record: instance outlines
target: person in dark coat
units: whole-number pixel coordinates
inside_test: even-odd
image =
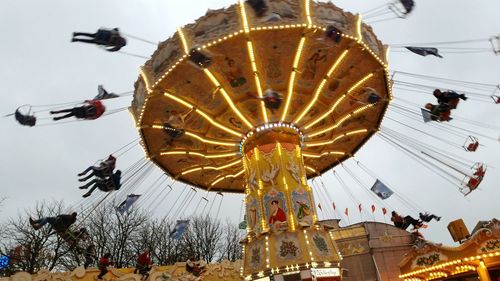
[[[419,213],[419,218],[424,222],[429,222],[433,219],[437,221],[440,221],[441,217],[434,214],[430,214],[426,212],[427,213]]]
[[[101,29],[94,33],[74,32],[71,42],[79,42],[99,45],[101,46],[105,46],[105,49],[110,52],[114,52],[119,51],[122,47],[126,46],[126,39],[123,37],[121,35],[118,28],[108,29],[101,28]]]
[[[77,214],[78,213],[74,212],[71,214],[62,214],[55,217],[44,217],[37,220],[32,220],[34,219],[30,218],[30,223],[32,227],[36,230],[40,229],[41,228],[48,223],[49,224],[51,225],[52,229],[58,233],[60,233],[64,232],[69,229],[69,228],[76,220]]]
[[[118,170],[112,175],[104,179],[96,178],[84,185],[79,187],[81,189],[86,189],[92,186],[89,191],[85,194],[83,196],[84,198],[90,196],[95,189],[97,188],[102,191],[107,192],[108,192],[120,189],[121,185],[120,180],[121,182],[121,172],[122,171]]]
[[[397,211],[392,211],[391,216],[391,221],[393,222],[395,226],[404,230],[405,230],[411,225],[416,229],[417,229],[423,226],[422,221],[415,219],[409,215],[405,217],[403,217],[396,212]]]
[[[94,263],[97,258],[95,245],[91,244],[86,248],[84,256],[85,258],[84,267],[85,269],[94,264]]]
[[[435,89],[433,93],[437,100],[438,104],[446,104],[450,106],[450,109],[456,109],[460,99],[464,101],[468,99],[465,95],[466,94],[459,94],[453,91],[442,91],[438,89]]]

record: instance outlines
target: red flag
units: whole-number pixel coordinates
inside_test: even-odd
[[[359,204],[358,207],[360,214],[362,211],[362,204]]]
[[[349,214],[348,209],[349,208],[346,208],[344,213],[345,213],[346,216],[348,216],[348,212]]]
[[[383,215],[386,215],[387,213],[387,209],[386,208],[382,208]]]
[[[320,203],[318,203],[318,207],[322,212],[322,208]]]
[[[376,209],[375,205],[372,205],[371,207],[372,213],[374,213]]]
[[[336,210],[336,206],[334,202],[332,202],[332,205],[335,212]]]

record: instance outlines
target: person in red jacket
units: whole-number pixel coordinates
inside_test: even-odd
[[[101,279],[105,276],[108,271],[107,267],[115,264],[111,261],[110,260],[111,254],[109,253],[105,253],[99,260],[98,267],[100,271],[99,275],[97,276],[97,280],[103,280]]]
[[[152,265],[152,261],[151,259],[149,250],[145,250],[143,253],[139,254],[137,259],[136,266],[134,273],[136,274],[138,273],[142,275],[142,280],[146,280],[149,276],[149,272],[151,269]]]
[[[86,100],[82,106],[75,107],[68,109],[64,109],[56,111],[50,111],[50,114],[54,114],[67,113],[67,114],[60,116],[54,117],[53,120],[56,121],[74,116],[79,119],[83,119],[92,120],[96,119],[103,115],[105,111],[105,107],[100,100],[94,99],[92,100]]]

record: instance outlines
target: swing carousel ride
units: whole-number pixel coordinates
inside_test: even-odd
[[[252,1],[242,1],[227,8],[210,11],[194,23],[179,28],[173,36],[160,44],[152,56],[141,68],[129,110],[134,120],[147,160],[140,160],[125,172],[130,174],[119,193],[134,192],[132,185],[143,180],[131,178],[138,174],[146,175],[142,169],[152,162],[173,180],[217,194],[228,193],[244,194],[247,236],[242,240],[244,261],[240,273],[247,281],[289,272],[310,271],[312,275],[322,273],[341,278],[340,261],[342,257],[328,224],[321,223],[316,209],[318,196],[331,197],[320,176],[337,167],[341,167],[360,185],[365,187],[362,180],[343,163],[356,154],[374,135],[429,169],[459,189],[465,196],[477,189],[486,174],[488,165],[445,152],[409,134],[381,125],[384,119],[412,131],[473,153],[484,145],[478,139],[497,140],[486,134],[470,129],[462,130],[451,123],[459,121],[482,128],[494,130],[499,128],[456,116],[453,111],[466,100],[497,104],[500,100],[500,86],[435,77],[399,71],[389,71],[389,48],[379,40],[371,27],[363,22],[361,15],[344,11],[333,4],[308,0],[286,0]],[[398,18],[406,18],[414,6],[413,1],[396,1],[386,6],[370,10],[367,14],[371,22],[389,20],[387,8]],[[421,105],[392,94],[393,89],[432,94],[438,99],[438,104]],[[397,52],[408,51],[423,56],[441,56],[431,43],[424,46],[392,46]],[[20,123],[27,126],[38,125],[29,105],[18,109],[14,115]],[[368,189],[368,194],[383,203],[393,193],[387,186],[378,181],[386,189]],[[458,137],[460,143],[436,136],[420,128],[421,114],[427,127]],[[478,48],[455,48],[456,40],[448,48],[437,42],[443,54],[459,49],[474,53]],[[362,206],[336,171],[334,175],[362,212]],[[97,117],[76,111],[63,111],[78,118],[92,120],[104,113],[104,107]],[[376,180],[380,178],[355,158],[358,167]],[[416,204],[392,187],[397,197],[413,208]],[[499,49],[497,36],[488,39],[496,55]],[[121,155],[130,150],[132,142],[119,150]],[[129,92],[108,97],[95,99],[120,98]],[[183,215],[188,207],[179,205],[178,209]],[[438,81],[443,92],[436,93]],[[181,202],[193,201],[186,196]],[[388,108],[394,113],[386,117]],[[317,177],[322,186],[313,182]],[[107,92],[100,86],[100,94]]]
[[[142,137],[142,143],[150,159],[176,180],[211,191],[245,193],[249,235],[244,244],[245,258],[242,274],[256,278],[261,274],[268,275],[290,267],[305,268],[313,262],[324,264],[338,264],[340,258],[328,232],[318,226],[311,189],[307,184],[307,179],[315,177],[337,165],[355,153],[378,128],[391,98],[385,47],[375,36],[371,28],[363,24],[360,17],[344,12],[332,4],[303,1],[271,1],[265,15],[256,16],[250,5],[242,3],[223,10],[210,12],[195,23],[179,29],[175,36],[162,44],[144,68],[138,81],[131,110]],[[183,128],[172,128],[169,119],[182,118]],[[266,96],[274,92],[279,106],[271,107]]]
[[[338,269],[341,257],[327,229],[319,224],[312,190],[306,181],[322,174],[350,158],[377,132],[392,97],[386,46],[378,40],[371,27],[363,23],[360,16],[345,12],[331,3],[288,1],[242,1],[225,9],[210,11],[194,23],[178,29],[175,35],[161,44],[152,57],[142,68],[130,109],[141,137],[141,143],[149,159],[175,180],[210,191],[244,193],[248,236],[243,242],[244,260],[241,275],[251,280],[295,269],[302,270],[317,267]],[[478,162],[475,172],[462,189],[469,193],[478,186],[485,173],[486,166]],[[479,143],[473,139],[466,149],[470,151],[476,150]]]

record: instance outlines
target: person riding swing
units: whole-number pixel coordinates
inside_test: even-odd
[[[93,176],[97,176],[99,178],[104,179],[112,175],[114,170],[116,166],[116,159],[113,155],[109,155],[107,159],[99,163],[99,166],[90,166],[85,170],[77,175],[81,177],[84,176],[88,173],[91,172],[88,176],[78,179],[82,182],[87,180],[93,177]]]
[[[168,119],[165,123],[164,125],[164,129],[167,134],[171,139],[171,140],[176,139],[182,136],[185,132],[184,127],[185,129],[185,124],[186,120],[190,114],[196,110],[193,106],[190,110],[183,114],[174,110],[170,111],[170,115]]]
[[[63,240],[69,244],[71,248],[76,248],[77,252],[81,253],[84,250],[77,246],[80,240],[86,240],[88,237],[88,233],[85,228],[81,228],[77,231],[70,230],[70,226],[76,222],[77,213],[73,212],[72,214],[61,214],[55,217],[45,217],[35,220],[30,217],[29,220],[31,226],[36,230],[37,230],[48,224],[50,225],[52,230],[54,230],[56,234],[60,236]]]
[[[77,213],[73,212],[72,214],[61,214],[55,217],[44,217],[37,220],[33,220],[30,216],[29,220],[32,227],[36,230],[37,230],[48,224],[52,227],[52,229],[58,233],[60,233],[64,232],[69,229],[70,226],[75,222],[76,222]]]
[[[65,115],[54,117],[53,120],[56,121],[67,118],[74,117],[78,119],[94,120],[102,116],[105,111],[105,107],[100,100],[94,100],[89,100],[85,101],[83,105],[71,108],[54,111],[49,111],[52,115],[56,114],[67,113]]]
[[[466,94],[459,94],[453,91],[442,91],[438,89],[435,89],[433,93],[437,100],[438,104],[440,104],[444,103],[449,105],[451,110],[452,109],[456,109],[457,106],[460,100],[466,101],[468,98],[464,95]]]
[[[151,259],[149,250],[145,250],[143,253],[139,254],[136,263],[136,267],[134,271],[135,274],[139,273],[138,274],[142,275],[141,280],[147,280],[149,276],[149,271],[151,270],[152,266],[152,261]]]
[[[405,230],[411,225],[416,229],[417,229],[423,226],[423,224],[421,220],[414,219],[414,218],[408,215],[409,216],[404,217],[400,216],[396,211],[392,211],[391,216],[391,221],[395,224],[393,225],[401,229]]]
[[[78,32],[74,32],[72,37],[71,42],[80,42],[85,43],[94,44],[105,47],[106,51],[113,52],[119,51],[122,47],[126,46],[126,39],[120,35],[119,28],[107,29],[102,28],[97,30],[97,32],[93,33]]]
[[[94,190],[98,188],[100,190],[104,192],[110,192],[112,191],[119,190],[121,186],[121,172],[122,171],[118,170],[110,176],[104,179],[96,178],[84,185],[79,187],[81,189],[86,189],[92,186],[89,191],[82,196],[84,198],[88,197],[92,194]]]

